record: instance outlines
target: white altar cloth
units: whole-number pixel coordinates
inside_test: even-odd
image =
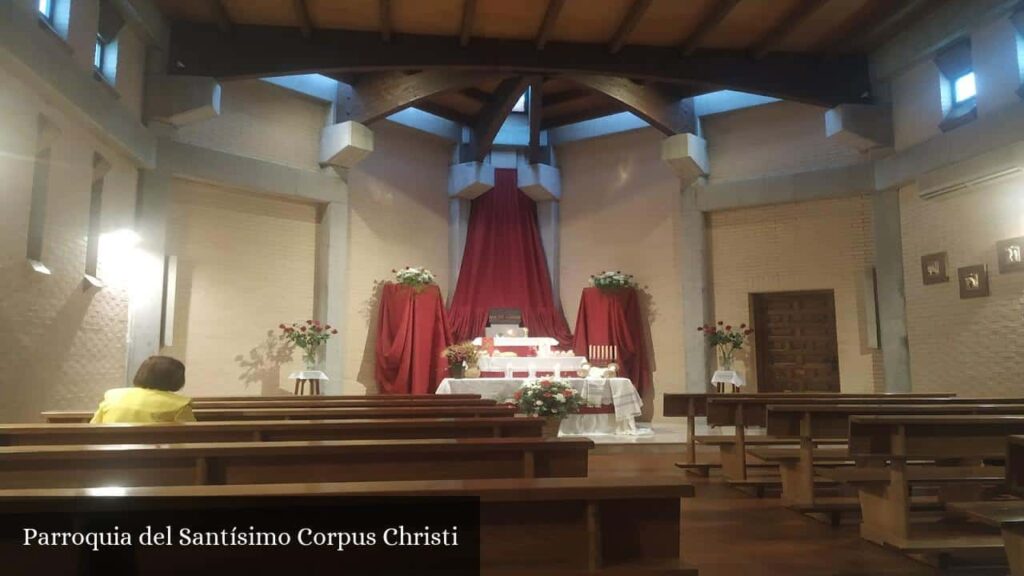
[[[612,404],[615,414],[573,414],[564,419],[560,428],[560,435],[637,435],[635,419],[641,414],[643,403],[636,389],[628,378],[595,379],[561,378],[578,392],[586,406],[600,406]],[[515,401],[514,394],[528,380],[520,378],[505,379],[497,378],[449,379],[442,380],[436,391],[437,394],[480,394],[482,398],[495,400],[500,403]]]
[[[494,347],[537,347],[545,345],[549,347],[558,346],[558,340],[548,337],[506,337],[498,336],[494,338]],[[477,346],[483,346],[483,338],[478,337],[471,342]]]
[[[554,372],[556,366],[558,366],[563,376],[573,376],[585,362],[587,358],[574,356],[550,357],[491,356],[481,355],[478,360],[478,366],[482,372],[505,372],[510,366],[513,372],[528,372],[531,365],[539,372]]]

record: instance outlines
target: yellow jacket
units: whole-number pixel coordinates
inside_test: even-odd
[[[138,423],[161,422],[188,422],[196,420],[192,411],[190,398],[170,392],[136,387],[111,389],[107,391],[90,423]]]

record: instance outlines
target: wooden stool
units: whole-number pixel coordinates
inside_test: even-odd
[[[294,380],[294,395],[305,395],[305,384],[308,382],[310,386],[310,395],[321,395],[320,381],[328,379],[326,374],[320,371],[304,371],[292,373],[288,378]]]

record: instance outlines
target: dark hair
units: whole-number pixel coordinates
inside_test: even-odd
[[[181,361],[167,356],[151,356],[141,364],[133,380],[134,387],[136,387],[173,392],[180,390],[185,385],[185,366]]]

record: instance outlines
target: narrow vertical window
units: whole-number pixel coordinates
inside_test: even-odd
[[[41,17],[48,22],[52,24],[53,20],[54,12],[53,0],[38,0],[38,10]]]
[[[110,165],[103,156],[98,153],[94,153],[93,162],[93,168],[86,253],[85,280],[96,287],[102,287],[103,283],[98,276],[98,266],[100,238],[102,227],[102,206],[105,175],[109,171]]]
[[[94,67],[97,75],[104,80],[111,84],[115,83],[116,78],[118,54],[118,46],[117,37],[124,25],[124,20],[119,11],[107,0],[101,0],[99,18],[94,53]]]
[[[1010,19],[1016,30],[1015,41],[1018,69],[1018,79],[1020,84],[1016,93],[1022,98],[1024,98],[1024,6],[1012,14]]]
[[[32,268],[37,272],[44,274],[50,274],[49,268],[43,264],[43,257],[45,226],[52,147],[52,143],[60,133],[55,125],[46,118],[40,114],[37,121],[37,134],[34,160],[26,256]]]

